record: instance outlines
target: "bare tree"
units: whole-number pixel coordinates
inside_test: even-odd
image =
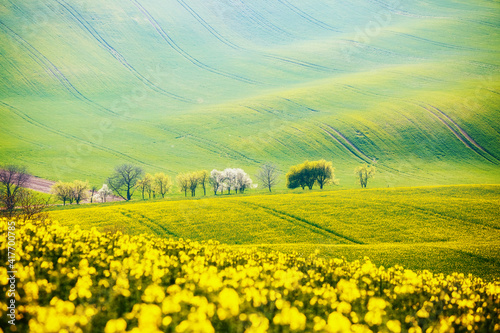
[[[29,180],[31,176],[27,172],[25,167],[18,166],[14,165],[8,165],[0,169],[0,200],[3,204],[10,217],[13,211],[16,206],[18,198],[18,193],[22,187],[26,185]]]
[[[39,193],[22,188],[18,193],[19,194],[17,204],[19,208],[19,214],[23,219],[24,221],[31,220],[37,220],[43,223],[48,218],[48,214],[46,210],[52,202],[52,197],[45,198]]]
[[[267,163],[263,165],[262,166],[256,176],[258,180],[262,183],[263,188],[268,188],[271,193],[272,191],[272,187],[273,187],[279,183],[279,171],[276,165],[272,163]]]
[[[137,182],[143,174],[142,168],[129,164],[122,164],[124,165],[117,166],[112,176],[108,178],[107,182],[110,188],[125,200],[130,201],[131,198],[134,192],[135,186]]]

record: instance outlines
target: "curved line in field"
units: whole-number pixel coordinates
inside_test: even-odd
[[[334,72],[341,71],[337,69],[331,69],[327,67],[308,62],[267,53],[257,51],[248,49],[240,46],[230,41],[222,35],[199,15],[199,14],[182,0],[177,0],[199,23],[215,37],[220,41],[230,47],[234,49],[257,54],[268,58],[295,65],[319,71]]]
[[[300,107],[316,113],[320,112],[320,110],[317,110],[309,107],[300,103],[294,101],[288,98],[286,98],[282,97],[282,99],[292,104],[296,105]]]
[[[333,235],[339,238],[345,242],[346,240],[352,243],[359,244],[365,244],[362,242],[347,236],[341,234],[335,231],[325,227],[323,227],[313,222],[307,220],[279,210],[273,208],[258,204],[244,201],[239,201],[243,204],[261,208],[262,209],[275,216],[293,223],[305,224],[311,227],[318,229],[323,232]],[[291,221],[285,217],[290,218],[297,222]],[[314,231],[312,228],[311,231],[318,233],[318,231]]]
[[[444,220],[453,221],[458,223],[456,224],[467,224],[473,226],[480,226],[484,228],[489,228],[497,230],[500,230],[500,226],[490,225],[474,220],[466,219],[459,216],[455,217],[456,216],[445,215],[447,214],[434,210],[435,209],[421,207],[414,204],[408,203],[407,202],[403,204],[396,201],[390,203],[393,206],[397,206],[403,208],[412,208],[416,210],[422,214],[431,216],[435,216]],[[364,199],[364,200],[383,205],[388,202],[374,199]]]
[[[93,101],[80,92],[58,68],[43,54],[40,52],[28,42],[1,21],[0,22],[0,26],[19,44],[27,51],[29,56],[44,70],[58,80],[63,87],[72,95],[76,98],[105,112],[105,114],[111,114],[119,117],[119,115],[111,110]]]
[[[177,100],[189,103],[195,103],[195,100],[188,99],[165,90],[155,84],[132,66],[125,58],[125,57],[113,48],[93,27],[75,8],[63,0],[54,0],[57,2],[76,20],[80,23],[81,27],[89,33],[102,47],[125,67],[135,76],[152,90]]]
[[[477,49],[454,45],[442,42],[436,41],[431,40],[426,38],[416,36],[409,34],[404,33],[392,32],[395,34],[404,37],[427,43],[437,46],[445,48],[460,50],[477,51]]]
[[[0,104],[8,108],[13,111],[16,115],[32,125],[53,133],[60,136],[79,142],[83,144],[88,145],[108,153],[117,157],[121,157],[131,161],[134,161],[140,164],[155,167],[159,167],[154,165],[144,162],[138,159],[114,149],[82,139],[76,136],[57,130],[46,125],[40,122],[35,120],[25,113],[18,109],[4,102],[0,101]]]
[[[439,109],[431,105],[428,105],[432,108],[440,113],[450,122],[455,126],[462,136],[470,142],[470,143],[483,152],[498,160],[497,158],[480,145],[462,128],[452,119],[449,116]]]
[[[69,4],[63,0],[60,0],[65,3],[62,3],[58,0],[55,0],[69,13],[79,22],[83,29],[87,31],[102,47],[126,68],[137,78],[151,89],[161,94],[186,103],[195,103],[195,101],[175,94],[167,91],[155,84],[149,79],[133,67],[125,58],[125,57],[109,44],[79,12]]]
[[[398,15],[416,18],[429,19],[449,19],[449,17],[441,17],[424,15],[414,14],[404,10],[398,9],[395,8],[379,0],[368,0],[371,2],[375,4],[377,4],[389,11],[394,13]]]
[[[284,30],[267,19],[261,14],[255,10],[243,0],[232,0],[237,2],[241,9],[243,13],[247,14],[246,16],[251,20],[257,24],[257,25],[265,27],[273,32],[289,38],[295,38],[292,34]]]
[[[158,235],[163,236],[166,234],[177,238],[180,237],[176,234],[170,231],[165,227],[161,224],[153,219],[137,211],[123,208],[121,206],[119,212],[126,216],[121,210],[125,211],[133,215],[138,216],[144,220],[148,220],[150,225],[152,225],[163,230],[163,233],[158,233]],[[147,228],[151,229],[153,228],[149,227]]]
[[[427,111],[436,118],[459,140],[468,148],[478,155],[490,162],[494,164],[498,164],[499,160],[494,156],[479,145],[476,141],[471,138],[471,136],[449,117],[440,110],[430,105],[427,107],[419,104],[415,104]],[[429,109],[429,107],[434,109],[436,112]],[[439,112],[442,116],[440,116],[437,112]],[[456,130],[452,127],[455,126]]]
[[[346,141],[346,144],[340,141],[341,140],[327,130],[320,126],[320,128],[342,146],[355,157],[364,162],[370,164],[376,160],[370,158],[362,152],[344,136],[339,132],[329,125],[325,124],[321,124],[328,127],[338,135]],[[388,171],[394,172],[410,177],[417,177],[421,179],[434,180],[431,178],[421,176],[417,176],[410,173],[404,172],[388,166],[381,165],[377,165],[377,168]]]
[[[234,74],[228,73],[205,64],[192,56],[179,46],[163,29],[160,25],[150,13],[136,0],[130,0],[139,11],[143,14],[160,36],[164,40],[166,41],[168,45],[184,58],[194,65],[202,69],[215,74],[221,76],[232,79],[242,82],[250,84],[260,84],[260,82],[250,79]]]
[[[239,159],[256,164],[260,164],[261,162],[252,158],[248,157],[242,153],[234,149],[233,149],[214,141],[193,135],[189,133],[185,133],[185,136],[189,139],[191,139],[200,143],[199,147],[209,150],[219,155],[225,151],[227,155],[232,155]],[[218,151],[213,149],[206,148],[206,146],[218,148],[222,150]]]
[[[219,33],[194,10],[184,1],[182,0],[177,0],[178,3],[187,11],[207,30],[215,37],[220,41],[230,47],[234,49],[240,49],[240,47],[236,45],[227,39]]]
[[[323,125],[325,125],[338,136],[343,139],[346,143],[347,144],[344,144],[336,137],[330,132],[324,129],[323,130],[333,138],[345,148],[350,151],[353,155],[364,161],[364,162],[371,163],[373,162],[373,159],[372,159],[359,150],[356,146],[337,130],[332,127],[332,126],[325,124]]]
[[[293,5],[289,2],[286,0],[278,0],[278,2],[279,2],[291,10],[304,19],[313,24],[327,30],[337,32],[341,32],[341,31],[322,21],[317,19],[310,15],[305,12],[299,8]]]
[[[472,258],[475,260],[479,260],[484,262],[491,263],[500,268],[500,261],[494,258],[488,258],[484,257],[462,250],[449,247],[446,247],[444,248]]]

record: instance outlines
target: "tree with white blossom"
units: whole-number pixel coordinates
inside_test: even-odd
[[[98,193],[94,195],[94,200],[97,201],[106,202],[108,196],[112,195],[114,193],[108,188],[107,184],[103,184],[103,187],[96,192]]]

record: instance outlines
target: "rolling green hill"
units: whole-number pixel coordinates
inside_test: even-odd
[[[34,175],[54,180],[87,179],[99,185],[117,163],[128,162],[139,164],[148,172],[164,171],[170,174],[202,168],[242,167],[252,174],[262,162],[273,161],[283,170],[306,159],[324,158],[333,162],[343,187],[353,187],[352,170],[359,163],[376,160],[380,173],[373,185],[380,187],[395,186],[470,183],[498,183],[500,171],[499,66],[499,2],[489,1],[441,0],[404,3],[398,1],[362,0],[349,1],[299,0],[256,1],[202,0],[185,1],[135,0],[128,1],[0,0],[0,160],[4,163],[25,163]]]
[[[426,269],[444,273],[460,272],[488,278],[497,278],[500,266],[498,255],[500,248],[499,220],[497,214],[500,201],[500,188],[496,185],[483,185],[360,190],[323,191],[274,195],[212,197],[203,199],[114,204],[110,205],[88,205],[84,207],[51,211],[51,218],[69,226],[79,225],[83,228],[97,227],[102,230],[119,230],[132,235],[150,233],[168,238],[181,238],[199,241],[215,240],[228,245],[297,252],[304,256],[318,250],[322,256],[338,258],[344,256],[350,260],[360,259],[368,255],[376,264],[388,266],[401,265],[413,269]]]

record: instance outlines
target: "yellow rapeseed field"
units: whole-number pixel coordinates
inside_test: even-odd
[[[370,260],[348,262],[342,259],[322,259],[313,255],[305,258],[298,255],[259,251],[255,249],[237,249],[211,241],[201,243],[188,240],[173,240],[150,235],[130,236],[61,226],[57,223],[45,224],[30,222],[23,225],[16,223],[16,331],[21,332],[242,332],[459,332],[500,332],[500,282],[488,282],[461,274],[435,275],[427,271],[417,273],[399,266],[387,268],[375,266]],[[9,287],[8,244],[2,241],[0,248],[2,263],[0,270],[0,325],[6,332],[13,329],[8,322]],[[8,234],[7,220],[1,220],[0,227],[2,234]]]

